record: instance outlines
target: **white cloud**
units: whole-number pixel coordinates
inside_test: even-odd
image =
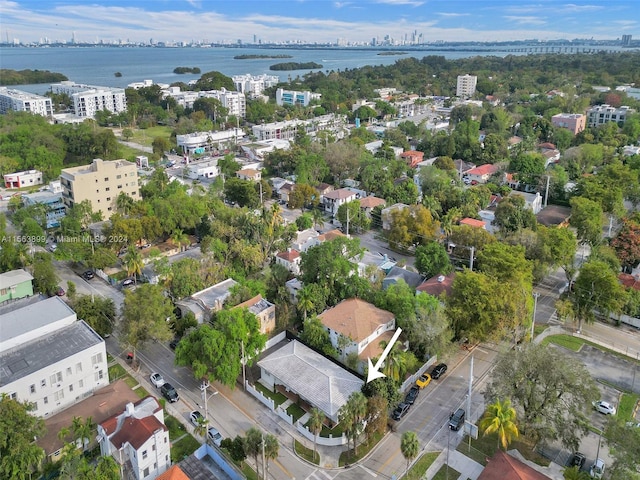
[[[468,13],[463,13],[443,12],[437,12],[436,15],[439,15],[443,17],[462,17],[469,16],[472,14]]]
[[[422,1],[414,0],[377,0],[377,3],[383,4],[398,5],[408,5],[416,7],[422,5],[426,2]]]
[[[547,23],[546,20],[539,17],[531,16],[504,16],[504,18],[509,21],[514,22],[519,25],[543,25]]]

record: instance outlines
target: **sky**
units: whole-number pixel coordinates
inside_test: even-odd
[[[309,43],[335,42],[339,39],[349,42],[370,42],[372,38],[382,39],[387,35],[395,39],[411,38],[413,31],[423,35],[424,41],[500,41],[534,39],[545,40],[582,38],[615,39],[624,34],[632,34],[635,40],[640,38],[640,0],[574,0],[570,3],[556,0],[353,0],[336,1],[300,0],[0,0],[0,38],[4,41],[36,42],[44,39],[83,42],[107,41],[160,42],[253,42],[254,36],[264,43],[294,41]]]

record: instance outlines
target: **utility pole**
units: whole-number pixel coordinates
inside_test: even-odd
[[[348,203],[346,206],[347,216],[346,228],[346,232],[347,238],[349,235],[349,225],[350,219]]]
[[[611,214],[609,217],[609,224],[608,233],[608,237],[611,238],[613,222],[613,217]]]
[[[241,361],[242,365],[243,383],[243,387],[246,392],[246,378],[245,363],[244,342],[245,341],[241,340],[241,354],[242,356]]]
[[[547,175],[546,189],[545,194],[545,201],[544,206],[546,207],[548,203],[548,199],[550,183],[550,175]]]
[[[204,405],[205,414],[204,416],[206,421],[208,421],[208,400],[213,396],[218,394],[218,391],[214,391],[208,398],[207,395],[207,390],[210,385],[208,381],[203,380],[200,386],[200,388]]]
[[[465,423],[465,428],[467,423],[471,421],[471,400],[473,380],[474,357],[472,354],[470,365],[470,372],[468,389],[467,400],[467,413]],[[471,446],[471,428],[466,432],[469,438],[469,450]]]
[[[538,298],[541,295],[537,292],[533,292],[534,301],[534,305],[532,322],[531,327],[530,338],[530,342],[533,342],[534,334],[535,319],[537,306],[537,302]]]
[[[473,271],[474,255],[475,247],[471,246],[470,249],[470,270]]]
[[[266,480],[266,476],[265,457],[265,447],[264,432],[261,432],[262,442],[261,440],[262,450],[262,462],[263,476],[263,480]]]

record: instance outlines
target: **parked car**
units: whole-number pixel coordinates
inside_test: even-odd
[[[180,340],[181,339],[175,338],[171,341],[170,340],[169,347],[173,350],[175,350]]]
[[[433,379],[439,379],[447,370],[447,365],[443,363],[436,365],[432,370],[430,374]]]
[[[152,373],[150,376],[150,380],[153,385],[157,388],[159,388],[163,386],[165,382],[161,374],[159,373]]]
[[[607,415],[614,415],[616,414],[616,410],[614,406],[613,406],[607,402],[600,400],[601,401],[593,402],[593,404],[594,408],[600,413]]]
[[[172,385],[168,383],[164,383],[161,388],[161,392],[164,397],[172,403],[179,401],[179,396],[176,390]]]
[[[421,389],[424,388],[429,385],[432,379],[430,375],[426,373],[425,373],[416,381],[416,385]]]
[[[59,287],[56,291],[56,295],[59,296],[64,296],[66,294],[65,290],[61,287]]]
[[[450,415],[449,422],[449,428],[452,430],[457,431],[464,425],[465,419],[465,409],[460,408]]]
[[[95,275],[93,271],[89,270],[86,270],[82,275],[82,276],[85,280],[89,280],[93,278],[94,278]]]
[[[403,402],[396,407],[392,414],[392,418],[397,421],[398,421],[406,415],[409,410],[410,406],[411,405]]]
[[[220,446],[223,439],[222,435],[220,433],[217,429],[213,427],[209,427],[207,431],[207,436],[211,442],[213,442],[216,446]]]
[[[595,478],[600,479],[603,477],[605,469],[605,463],[602,459],[598,458],[597,458],[590,468],[589,473],[590,476]]]
[[[412,405],[414,404],[420,391],[420,389],[417,385],[413,385],[408,392],[405,397],[404,402],[405,403]]]
[[[135,283],[133,279],[127,278],[129,279],[125,279],[122,283],[122,287],[128,287],[134,285],[134,283]]]
[[[586,459],[585,455],[579,452],[575,452],[572,456],[570,460],[569,465],[570,467],[577,466],[579,470],[580,469],[584,466]]]
[[[195,426],[197,426],[202,422],[204,421],[204,417],[200,411],[196,410],[195,410],[190,413],[190,419],[191,423]]]

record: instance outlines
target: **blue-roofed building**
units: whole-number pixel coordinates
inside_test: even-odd
[[[56,193],[45,191],[22,195],[24,205],[29,206],[39,204],[46,206],[46,229],[60,227],[60,221],[66,214],[65,207],[63,202],[61,193]]]

